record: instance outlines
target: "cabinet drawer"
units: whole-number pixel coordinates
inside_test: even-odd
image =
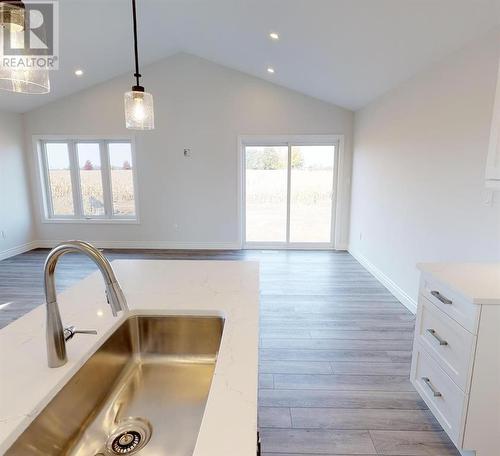
[[[473,359],[476,337],[461,326],[424,297],[420,297],[419,304],[416,327],[416,342],[420,343],[433,358],[437,361],[440,366],[465,393],[469,385],[471,365]]]
[[[435,360],[429,355],[425,351],[419,344],[415,344],[412,365],[411,379],[414,386],[456,446],[461,448],[461,441],[463,438],[463,425],[467,401],[467,397],[443,370],[439,366]]]
[[[450,289],[424,274],[422,277],[420,287],[420,294],[429,300],[441,310],[473,334],[477,334],[477,329],[480,307],[469,302],[459,295]]]

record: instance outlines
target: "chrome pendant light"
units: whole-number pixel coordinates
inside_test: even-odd
[[[12,67],[0,66],[0,89],[18,93],[35,94],[45,94],[50,92],[50,87],[49,74],[47,69],[20,67]],[[24,3],[19,0],[0,0],[0,29],[2,29],[3,39],[6,39],[7,34],[10,34],[10,41],[11,47],[19,49],[19,53],[23,54],[24,33],[26,18],[26,12]]]
[[[137,33],[136,1],[132,0],[133,23],[134,45],[135,67],[134,77],[136,78],[136,82],[131,91],[125,93],[124,98],[126,129],[145,130],[149,130],[154,129],[154,113],[153,98],[151,94],[145,91],[143,86],[140,85],[140,79],[142,76],[139,71]]]

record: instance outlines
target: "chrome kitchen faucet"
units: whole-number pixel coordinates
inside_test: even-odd
[[[76,334],[98,334],[94,330],[79,330],[72,326],[63,328],[57,301],[55,282],[55,271],[57,263],[60,257],[69,252],[77,252],[85,254],[97,265],[104,279],[106,286],[106,295],[108,303],[114,316],[120,311],[128,310],[126,299],[109,262],[99,250],[87,242],[81,241],[68,241],[57,245],[49,254],[44,265],[44,282],[47,312],[46,334],[48,366],[52,368],[63,366],[67,361],[66,342]]]

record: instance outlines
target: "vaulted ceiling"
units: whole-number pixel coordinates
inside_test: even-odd
[[[500,25],[500,0],[137,0],[139,19],[139,43],[142,63],[154,62],[182,50],[352,110],[358,109],[386,91],[396,86],[422,69]],[[131,0],[60,0],[60,69],[51,73],[52,92],[48,95],[23,95],[0,92],[0,110],[23,112],[127,72],[132,72]],[[279,42],[271,40],[268,35],[273,30],[280,34]],[[78,79],[74,74],[76,68],[84,69],[84,76]],[[276,69],[273,75],[266,72],[268,65]],[[143,82],[147,85],[147,71]]]

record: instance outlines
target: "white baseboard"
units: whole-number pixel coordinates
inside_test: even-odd
[[[236,250],[240,249],[239,244],[234,242],[221,242],[217,243],[201,242],[182,242],[160,241],[94,241],[90,240],[89,242],[99,248],[118,249],[156,249],[189,250]],[[39,240],[37,243],[37,247],[42,248],[51,248],[64,240]]]
[[[38,245],[37,241],[33,241],[20,245],[21,246],[16,246],[3,251],[0,251],[0,260],[3,260],[25,252],[29,251],[38,247]]]
[[[349,253],[376,278],[409,310],[414,314],[416,314],[417,308],[417,302],[413,299],[393,281],[377,267],[361,254],[352,249],[348,249]]]

